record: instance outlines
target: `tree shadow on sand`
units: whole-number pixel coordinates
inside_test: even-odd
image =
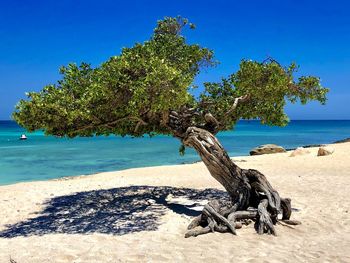
[[[199,208],[210,199],[227,198],[226,192],[215,189],[198,190],[185,188],[142,186],[131,186],[104,190],[100,190],[81,192],[70,195],[56,197],[49,200],[44,203],[45,209],[37,214],[39,216],[11,225],[7,225],[5,230],[0,231],[0,237],[5,238],[11,238],[21,236],[42,235],[54,233],[80,234],[101,233],[119,235],[142,231],[150,231],[157,230],[160,223],[160,218],[169,209],[176,213],[191,216],[195,216],[200,214]]]

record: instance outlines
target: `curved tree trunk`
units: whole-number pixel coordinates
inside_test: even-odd
[[[205,206],[201,215],[193,220],[189,227],[185,237],[195,236],[215,231],[220,232],[231,232],[235,234],[235,229],[240,227],[245,224],[255,221],[255,228],[259,234],[265,233],[276,234],[274,226],[278,221],[278,214],[282,214],[282,220],[288,224],[299,224],[299,222],[289,220],[291,213],[291,204],[290,199],[281,199],[278,193],[272,187],[267,180],[265,176],[256,170],[250,170],[242,169],[232,162],[229,156],[215,136],[206,130],[195,127],[189,127],[186,132],[182,140],[185,146],[194,148],[198,153],[211,174],[218,182],[224,186],[231,198],[231,202],[225,202],[221,200],[215,200],[210,202]]]

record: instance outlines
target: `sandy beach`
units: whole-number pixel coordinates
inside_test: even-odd
[[[203,262],[284,262],[350,262],[350,215],[349,211],[350,169],[350,143],[332,144],[335,151],[332,155],[317,157],[317,148],[310,148],[310,153],[302,156],[290,157],[291,152],[257,156],[235,157],[236,163],[243,168],[253,168],[262,171],[281,196],[291,198],[293,210],[292,218],[302,222],[301,226],[289,227],[280,225],[276,226],[278,236],[257,235],[252,225],[245,226],[237,231],[238,235],[216,233],[185,239],[184,234],[191,219],[208,200],[223,195],[223,189],[210,175],[203,163],[131,169],[122,171],[67,178],[57,180],[22,183],[0,187],[0,262],[10,262],[10,257],[18,263],[31,262]]]

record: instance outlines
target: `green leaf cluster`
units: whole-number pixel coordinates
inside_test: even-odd
[[[270,125],[283,126],[287,124],[289,120],[283,109],[288,101],[294,103],[299,101],[303,104],[315,99],[323,104],[326,102],[326,96],[328,89],[321,86],[319,78],[311,76],[303,76],[296,79],[294,76],[297,70],[297,66],[293,63],[287,67],[281,66],[278,62],[270,58],[262,62],[248,60],[242,60],[237,71],[218,83],[205,83],[205,90],[200,96],[201,103],[205,110],[213,114],[222,125],[222,129],[231,129],[239,119],[258,119],[264,124]],[[246,101],[239,103],[236,109],[230,113],[230,111],[235,99],[242,96],[247,96]]]
[[[273,125],[285,125],[289,119],[283,111],[287,101],[306,103],[313,99],[325,104],[327,89],[322,87],[319,78],[311,76],[301,77],[295,80],[296,64],[291,64],[287,69],[271,58],[263,62],[245,60],[241,61],[238,71],[216,83],[204,83],[205,91],[196,99],[190,92],[195,78],[203,67],[216,66],[212,50],[196,45],[187,43],[182,33],[185,28],[192,29],[196,27],[187,20],[180,17],[167,17],[158,23],[151,38],[143,43],[137,43],[132,47],[123,49],[120,55],[112,57],[95,69],[85,62],[80,65],[72,64],[61,68],[62,79],[55,84],[44,87],[41,91],[27,93],[28,99],[19,102],[13,115],[14,119],[22,126],[31,131],[42,129],[48,134],[71,137],[115,134],[137,136],[159,134],[174,134],[164,123],[169,110],[179,111],[184,107],[196,109],[197,114],[193,119],[191,124],[201,126],[204,120],[200,116],[210,112],[221,124],[220,129],[230,129],[240,119],[260,119],[262,123]],[[230,110],[236,97],[248,95],[248,100],[238,104],[235,110]]]
[[[136,43],[132,48],[124,48],[119,56],[114,56],[97,68],[92,68],[89,64],[83,63],[79,66],[72,64],[61,68],[62,79],[56,84],[47,86],[41,91],[28,93],[29,100],[21,100],[16,107],[16,112],[12,115],[18,123],[29,130],[43,129],[48,134],[71,137],[78,136],[106,135],[111,134],[139,136],[146,134],[164,133],[169,135],[170,131],[160,124],[161,117],[170,109],[178,110],[182,105],[189,105],[194,103],[194,97],[189,93],[189,88],[201,67],[215,65],[212,51],[195,44],[187,44],[185,39],[181,34],[181,30],[187,26],[193,27],[187,20],[177,17],[160,20],[150,40],[143,43]]]

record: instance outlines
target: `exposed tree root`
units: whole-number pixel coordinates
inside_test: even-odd
[[[258,234],[269,234],[276,235],[275,225],[278,221],[283,225],[295,225],[302,224],[298,221],[290,220],[291,212],[291,200],[288,198],[280,198],[278,192],[274,190],[267,180],[265,176],[256,170],[242,170],[242,174],[247,177],[250,186],[249,203],[244,210],[237,210],[238,207],[242,207],[242,205],[236,202],[231,202],[216,200],[210,201],[204,208],[201,214],[192,221],[188,227],[188,231],[184,237],[193,237],[213,232],[217,232],[224,233],[229,232],[236,235],[236,230],[245,225],[255,222],[254,226]],[[278,214],[282,214],[282,219],[278,219]]]
[[[255,228],[258,234],[261,234],[266,233],[276,235],[276,232],[273,223],[271,214],[269,213],[267,209],[269,204],[267,199],[263,199],[258,206],[258,216],[255,224]]]

